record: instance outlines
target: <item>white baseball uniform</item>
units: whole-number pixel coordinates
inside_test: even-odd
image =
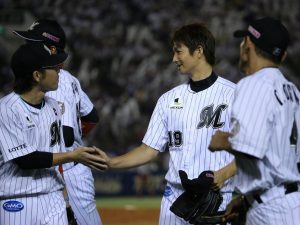
[[[183,170],[188,174],[188,178],[191,179],[198,177],[201,172],[205,170],[217,170],[229,164],[234,159],[231,155],[225,152],[220,152],[212,153],[208,149],[211,137],[217,129],[224,131],[229,131],[229,106],[233,98],[235,84],[223,78],[213,75],[201,82],[205,86],[202,91],[197,92],[193,91],[188,83],[176,87],[161,96],[157,103],[144,138],[143,143],[161,152],[165,150],[164,145],[168,142],[170,155],[169,168],[166,177],[167,184],[161,205],[160,220],[159,225],[190,224],[178,217],[169,210],[171,205],[184,190],[181,184],[178,171]],[[233,190],[230,179],[228,180],[222,189],[224,200],[220,208],[224,210],[226,205],[231,199],[231,194]],[[211,82],[206,81],[211,80]]]
[[[232,132],[234,135],[230,140],[233,149],[240,152],[256,157],[258,159],[247,159],[236,157],[237,170],[237,174],[235,178],[235,185],[240,192],[246,195],[248,200],[253,199],[253,203],[247,214],[247,225],[253,225],[267,224],[274,225],[285,224],[294,225],[299,224],[300,218],[300,193],[297,189],[300,181],[300,177],[296,165],[296,150],[299,151],[300,145],[296,133],[292,133],[293,124],[297,124],[299,136],[299,127],[300,123],[299,112],[299,103],[300,95],[295,85],[285,79],[279,69],[275,68],[264,68],[249,76],[241,80],[237,86],[232,112]],[[297,188],[292,191],[288,191],[286,184],[294,183]]]
[[[102,224],[96,205],[95,198],[94,180],[91,169],[81,164],[74,165],[74,163],[63,164],[64,177],[71,206],[74,212],[78,225],[97,225]],[[82,89],[78,80],[68,72],[64,70],[60,70],[59,75],[59,81],[58,90],[49,92],[46,95],[56,99],[61,107],[63,113],[62,116],[62,125],[73,128],[74,132],[74,145],[66,150],[70,151],[79,146],[83,146],[82,138],[80,117],[87,115],[92,111],[93,105],[89,98]]]
[[[16,93],[13,92],[0,100],[0,181],[0,224],[11,225],[27,224],[34,225],[49,224],[67,225],[67,220],[64,201],[62,191],[64,184],[62,177],[55,167],[44,169],[39,169],[23,170],[14,163],[13,159],[26,155],[35,151],[40,151],[57,153],[61,150],[60,139],[61,141],[60,115],[58,106],[55,100],[47,97],[44,98],[44,103],[40,109],[38,109],[24,102]]]

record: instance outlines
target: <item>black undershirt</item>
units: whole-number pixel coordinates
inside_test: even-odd
[[[204,90],[208,88],[214,84],[218,77],[213,71],[212,74],[210,76],[203,80],[195,81],[194,82],[191,78],[189,82],[191,90],[198,93],[199,92]]]
[[[40,109],[44,106],[45,102],[44,98],[41,102],[41,103],[35,105],[28,102],[22,98],[21,97],[22,101],[23,101],[27,104],[35,108]]]

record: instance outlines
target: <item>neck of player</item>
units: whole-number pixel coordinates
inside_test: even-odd
[[[207,63],[199,63],[199,64],[191,74],[190,78],[191,78],[192,81],[198,81],[203,80],[209,77],[212,73],[212,66]]]
[[[33,105],[36,105],[42,103],[43,99],[44,99],[45,93],[41,91],[35,87],[31,90],[31,91],[23,93],[24,94],[20,94],[20,97],[26,101],[27,102]]]

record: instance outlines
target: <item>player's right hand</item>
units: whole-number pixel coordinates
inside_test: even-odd
[[[109,169],[110,162],[110,158],[104,151],[97,147],[93,146],[93,147],[95,150],[97,155],[103,159],[107,164],[107,165]]]
[[[107,163],[107,159],[103,157],[102,158],[94,147],[79,147],[73,150],[73,158],[75,162],[81,163],[91,168],[102,171],[107,169],[108,167]]]
[[[227,221],[232,221],[239,217],[239,214],[244,205],[244,199],[240,197],[239,197],[232,199],[230,203],[227,205],[226,210],[224,216],[224,222]]]

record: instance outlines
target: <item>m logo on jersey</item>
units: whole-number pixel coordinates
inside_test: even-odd
[[[207,106],[201,111],[200,117],[200,121],[197,126],[197,129],[200,129],[204,127],[208,128],[211,126],[215,129],[220,128],[224,126],[224,122],[220,122],[222,112],[229,106],[226,104],[222,104],[217,106],[215,110],[213,110],[213,105],[214,104]]]
[[[55,144],[60,143],[60,126],[56,121],[52,123],[50,129],[50,136],[51,138],[50,143],[50,147],[53,147]]]
[[[171,109],[182,109],[183,107],[181,101],[180,103],[180,98],[178,97],[179,98],[175,98],[174,101],[170,106]]]

